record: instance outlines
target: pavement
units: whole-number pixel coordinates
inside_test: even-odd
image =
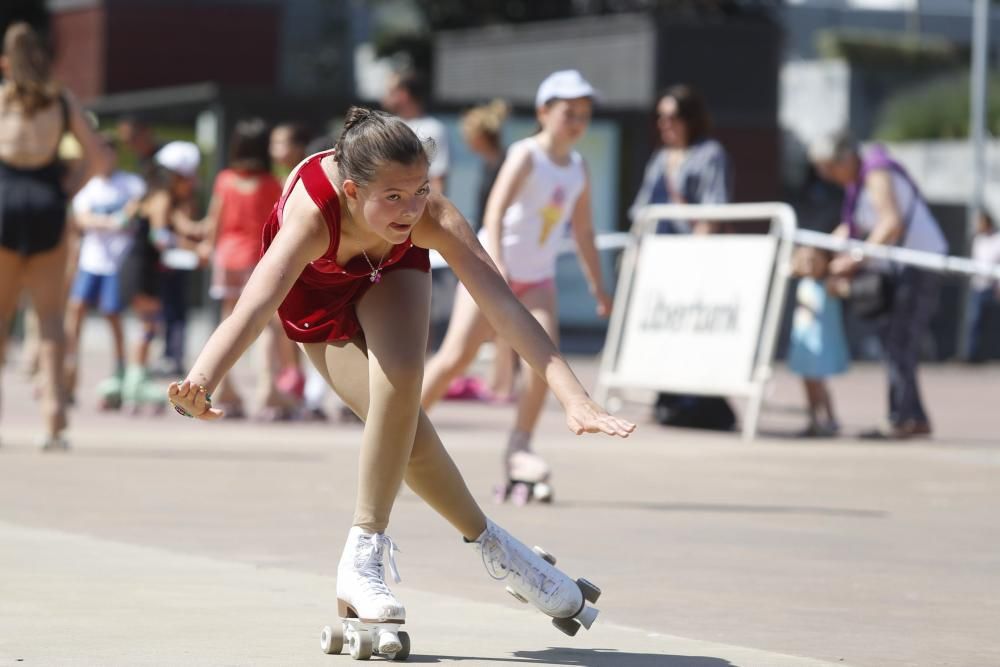
[[[626,403],[624,414],[639,421],[639,430],[626,441],[568,433],[554,400],[547,407],[535,442],[554,467],[555,505],[519,507],[491,503],[502,443],[513,416],[511,407],[465,402],[444,402],[431,416],[486,512],[526,542],[545,546],[569,575],[587,577],[603,589],[598,623],[570,639],[553,628],[546,617],[510,598],[453,530],[407,489],[399,495],[389,532],[403,550],[397,557],[404,582],[393,587],[407,606],[414,664],[619,666],[623,667],[1000,666],[1000,480],[1000,367],[927,366],[922,376],[936,430],[933,440],[872,444],[849,436],[875,423],[884,410],[884,380],[880,367],[861,364],[831,384],[848,437],[808,441],[791,436],[804,424],[798,381],[779,368],[769,393],[758,442],[745,444],[736,436],[657,427],[641,403]],[[30,388],[18,370],[16,349],[2,375],[4,413],[0,422],[0,665],[343,665],[351,658],[320,653],[319,630],[336,619],[334,570],[353,510],[360,425],[348,422],[275,424],[241,421],[207,424],[170,415],[138,417],[96,412],[92,390],[108,363],[101,322],[86,327],[83,378],[67,453],[41,453],[39,419]],[[571,362],[588,385],[597,371],[594,357],[572,357]],[[250,386],[252,367],[242,361],[235,371],[241,386]]]

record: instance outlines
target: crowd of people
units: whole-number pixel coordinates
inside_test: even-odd
[[[462,118],[463,139],[482,160],[482,184],[475,221],[470,223],[446,197],[450,156],[445,126],[426,112],[427,84],[413,72],[399,72],[389,83],[380,111],[352,106],[338,138],[313,137],[299,124],[242,119],[233,126],[225,168],[215,175],[206,209],[199,207],[200,149],[189,141],[159,142],[151,125],[136,117],[121,119],[115,131],[100,133],[72,95],[52,80],[43,43],[27,24],[14,24],[4,36],[0,93],[0,353],[22,290],[27,292],[36,352],[24,354],[36,372],[46,428],[43,449],[66,449],[67,412],[80,384],[81,330],[91,309],[102,314],[113,340],[112,366],[96,388],[103,408],[136,411],[172,409],[182,416],[204,420],[321,418],[329,389],[364,423],[354,517],[337,570],[339,613],[370,629],[377,652],[394,656],[404,651],[405,607],[386,583],[385,566],[396,575],[395,544],[386,534],[394,501],[403,482],[452,525],[496,579],[506,579],[511,593],[545,611],[568,635],[594,622],[598,589],[584,580],[571,581],[546,554],[528,548],[484,514],[426,415],[438,400],[470,390],[462,376],[487,340],[496,343],[491,389],[472,389],[475,398],[516,396],[516,414],[502,449],[501,501],[551,501],[550,468],[532,440],[548,391],[556,395],[572,432],[628,437],[636,427],[594,403],[558,350],[556,261],[563,238],[572,236],[597,315],[607,317],[613,306],[594,240],[590,171],[579,149],[600,94],[578,70],[555,71],[540,81],[534,101],[537,130],[507,147],[502,127],[508,108],[499,100],[470,110]],[[835,254],[804,247],[794,256],[798,285],[788,364],[803,378],[810,422],[801,436],[835,436],[841,431],[827,379],[849,368],[842,318],[846,308],[878,322],[889,380],[887,425],[867,435],[894,439],[927,436],[933,430],[918,384],[919,351],[938,300],[939,275],[909,266],[881,265],[855,253]],[[810,147],[816,173],[846,190],[837,235],[937,254],[949,250],[940,227],[907,171],[878,146],[864,151],[848,133],[837,133]],[[630,214],[652,203],[726,203],[732,200],[733,172],[725,147],[713,137],[708,106],[695,88],[681,84],[663,91],[654,108],[662,144],[650,157]],[[737,418],[725,397],[661,394],[656,401],[656,417],[665,424],[732,429]],[[460,281],[444,342],[427,360],[431,288],[429,249],[438,251]],[[195,267],[211,273],[209,295],[219,304],[220,322],[193,361],[186,352],[189,281]],[[228,378],[235,364],[256,341],[260,355],[253,399]],[[710,220],[660,220],[659,234],[722,234],[730,230]],[[995,230],[985,219],[975,252],[996,252]],[[131,341],[122,320],[127,309],[138,322],[138,337]],[[59,155],[65,134],[77,149],[73,161]],[[976,303],[985,303],[991,284],[977,285]],[[134,173],[119,167],[122,154],[130,155]],[[337,642],[324,634],[324,647],[334,651]],[[524,361],[516,383],[514,355]],[[171,378],[166,389],[154,377]]]
[[[66,408],[75,402],[80,381],[95,384],[101,409],[164,410],[161,378],[182,377],[190,360],[185,350],[191,268],[203,268],[210,274],[209,296],[218,303],[220,320],[230,317],[260,257],[265,220],[281,196],[286,178],[309,156],[333,147],[332,137],[312,135],[304,125],[287,121],[270,128],[261,118],[242,119],[232,128],[226,167],[214,177],[207,206],[200,210],[201,152],[193,142],[159,142],[152,124],[137,116],[120,117],[113,131],[99,132],[70,93],[53,82],[40,38],[25,24],[16,24],[5,34],[0,123],[0,188],[19,195],[3,197],[1,259],[0,336],[5,337],[24,288],[25,369],[34,374],[47,425],[44,446],[65,448]],[[547,77],[538,90],[538,133],[507,146],[503,134],[509,107],[499,99],[468,110],[461,117],[461,138],[483,164],[476,210],[469,222],[516,296],[557,341],[555,249],[562,237],[573,236],[597,312],[606,317],[612,305],[594,243],[588,171],[574,145],[585,135],[597,92],[579,72],[568,70]],[[794,266],[798,281],[789,352],[789,367],[803,377],[809,417],[803,436],[834,436],[841,431],[826,378],[846,371],[850,362],[842,321],[846,310],[878,322],[889,377],[888,423],[868,436],[900,438],[929,435],[931,427],[916,380],[920,346],[936,304],[939,278],[926,270],[877,265],[860,257],[800,248]],[[545,386],[531,373],[520,373],[516,355],[488,324],[470,294],[459,285],[443,344],[428,362],[421,402],[426,410],[443,398],[470,398],[518,404],[504,459],[507,479],[543,484],[548,466],[530,450],[531,434],[544,402]],[[838,235],[939,253],[948,251],[940,228],[907,172],[880,149],[862,151],[848,133],[817,141],[809,153],[817,174],[846,190]],[[628,215],[655,203],[727,203],[733,199],[733,171],[724,145],[714,138],[707,103],[694,87],[678,84],[664,91],[654,107],[661,146],[651,154]],[[275,316],[261,332],[255,390],[249,395],[223,376],[215,393],[215,404],[230,420],[251,417],[262,420],[325,419],[331,400],[323,373],[312,367]],[[427,113],[427,80],[405,70],[390,79],[381,106],[400,119],[428,146],[430,191],[446,194],[451,157],[445,125]],[[725,398],[660,393],[653,414],[663,424],[729,430],[737,417]],[[104,318],[114,347],[111,365],[105,378],[80,378],[80,334],[91,310]],[[968,311],[969,357],[983,358],[982,327],[997,296],[993,282],[977,278]],[[991,219],[984,214],[973,246],[974,258],[995,263],[1000,245]],[[729,230],[713,221],[659,220],[657,234],[718,234]],[[463,374],[487,340],[494,345],[492,376],[487,382]],[[531,473],[518,473],[514,461],[531,461]],[[58,265],[67,276],[64,282],[48,280]],[[123,326],[128,311],[139,326]],[[372,258],[373,276],[384,257]],[[119,167],[123,155],[133,171]]]

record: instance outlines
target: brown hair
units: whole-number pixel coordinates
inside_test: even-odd
[[[661,100],[668,97],[674,100],[677,105],[677,114],[680,120],[684,122],[687,128],[688,142],[692,144],[707,138],[711,130],[711,122],[707,106],[703,97],[695,88],[686,84],[679,84],[670,87],[663,92],[658,99]]]
[[[462,115],[461,122],[462,131],[467,134],[480,134],[486,137],[494,147],[499,148],[501,144],[501,133],[503,124],[509,112],[509,106],[503,100],[495,99],[488,103],[471,108]]]
[[[269,130],[267,125],[262,119],[256,118],[238,120],[232,132],[229,150],[229,167],[233,169],[250,172],[269,172],[271,168],[271,162],[269,150]]]
[[[297,122],[287,122],[279,124],[273,128],[272,133],[280,130],[288,133],[288,136],[291,143],[304,149],[310,142],[313,137],[309,129],[304,124]]]
[[[433,141],[428,139],[427,147],[401,119],[384,112],[353,106],[348,110],[343,130],[336,144],[334,158],[338,165],[341,185],[347,178],[363,186],[374,179],[378,168],[387,161],[408,165],[419,161],[429,166],[428,148],[432,149]]]
[[[29,116],[53,103],[59,94],[58,86],[50,79],[50,57],[42,38],[27,22],[16,22],[9,27],[4,35],[3,52],[8,62],[8,77],[7,100],[19,103],[25,114]]]

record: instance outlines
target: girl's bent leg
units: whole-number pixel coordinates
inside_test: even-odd
[[[405,475],[406,484],[466,538],[472,540],[482,533],[486,525],[486,518],[469,491],[456,466],[445,449],[427,415],[421,411],[418,418],[416,430]],[[306,355],[346,404],[361,418],[367,420],[369,401],[369,363],[364,342],[360,340],[333,344],[320,343],[303,345]]]
[[[532,433],[536,426],[547,396],[548,388],[544,379],[522,360],[522,387],[518,402],[518,410],[514,430],[525,433]],[[558,348],[559,338],[556,292],[553,286],[542,286],[525,292],[521,299],[523,304],[541,325]]]
[[[370,289],[356,306],[356,313],[364,334],[368,355],[369,400],[359,464],[359,485],[354,525],[379,533],[385,531],[395,498],[404,476],[415,436],[420,407],[420,395],[429,322],[430,294],[430,274],[401,269],[385,275],[382,281]]]

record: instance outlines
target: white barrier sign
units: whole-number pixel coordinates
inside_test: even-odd
[[[743,392],[751,382],[778,241],[774,236],[738,235],[691,236],[666,235],[645,237],[640,249],[627,311],[620,350],[613,372],[618,381],[635,386],[704,394]]]

